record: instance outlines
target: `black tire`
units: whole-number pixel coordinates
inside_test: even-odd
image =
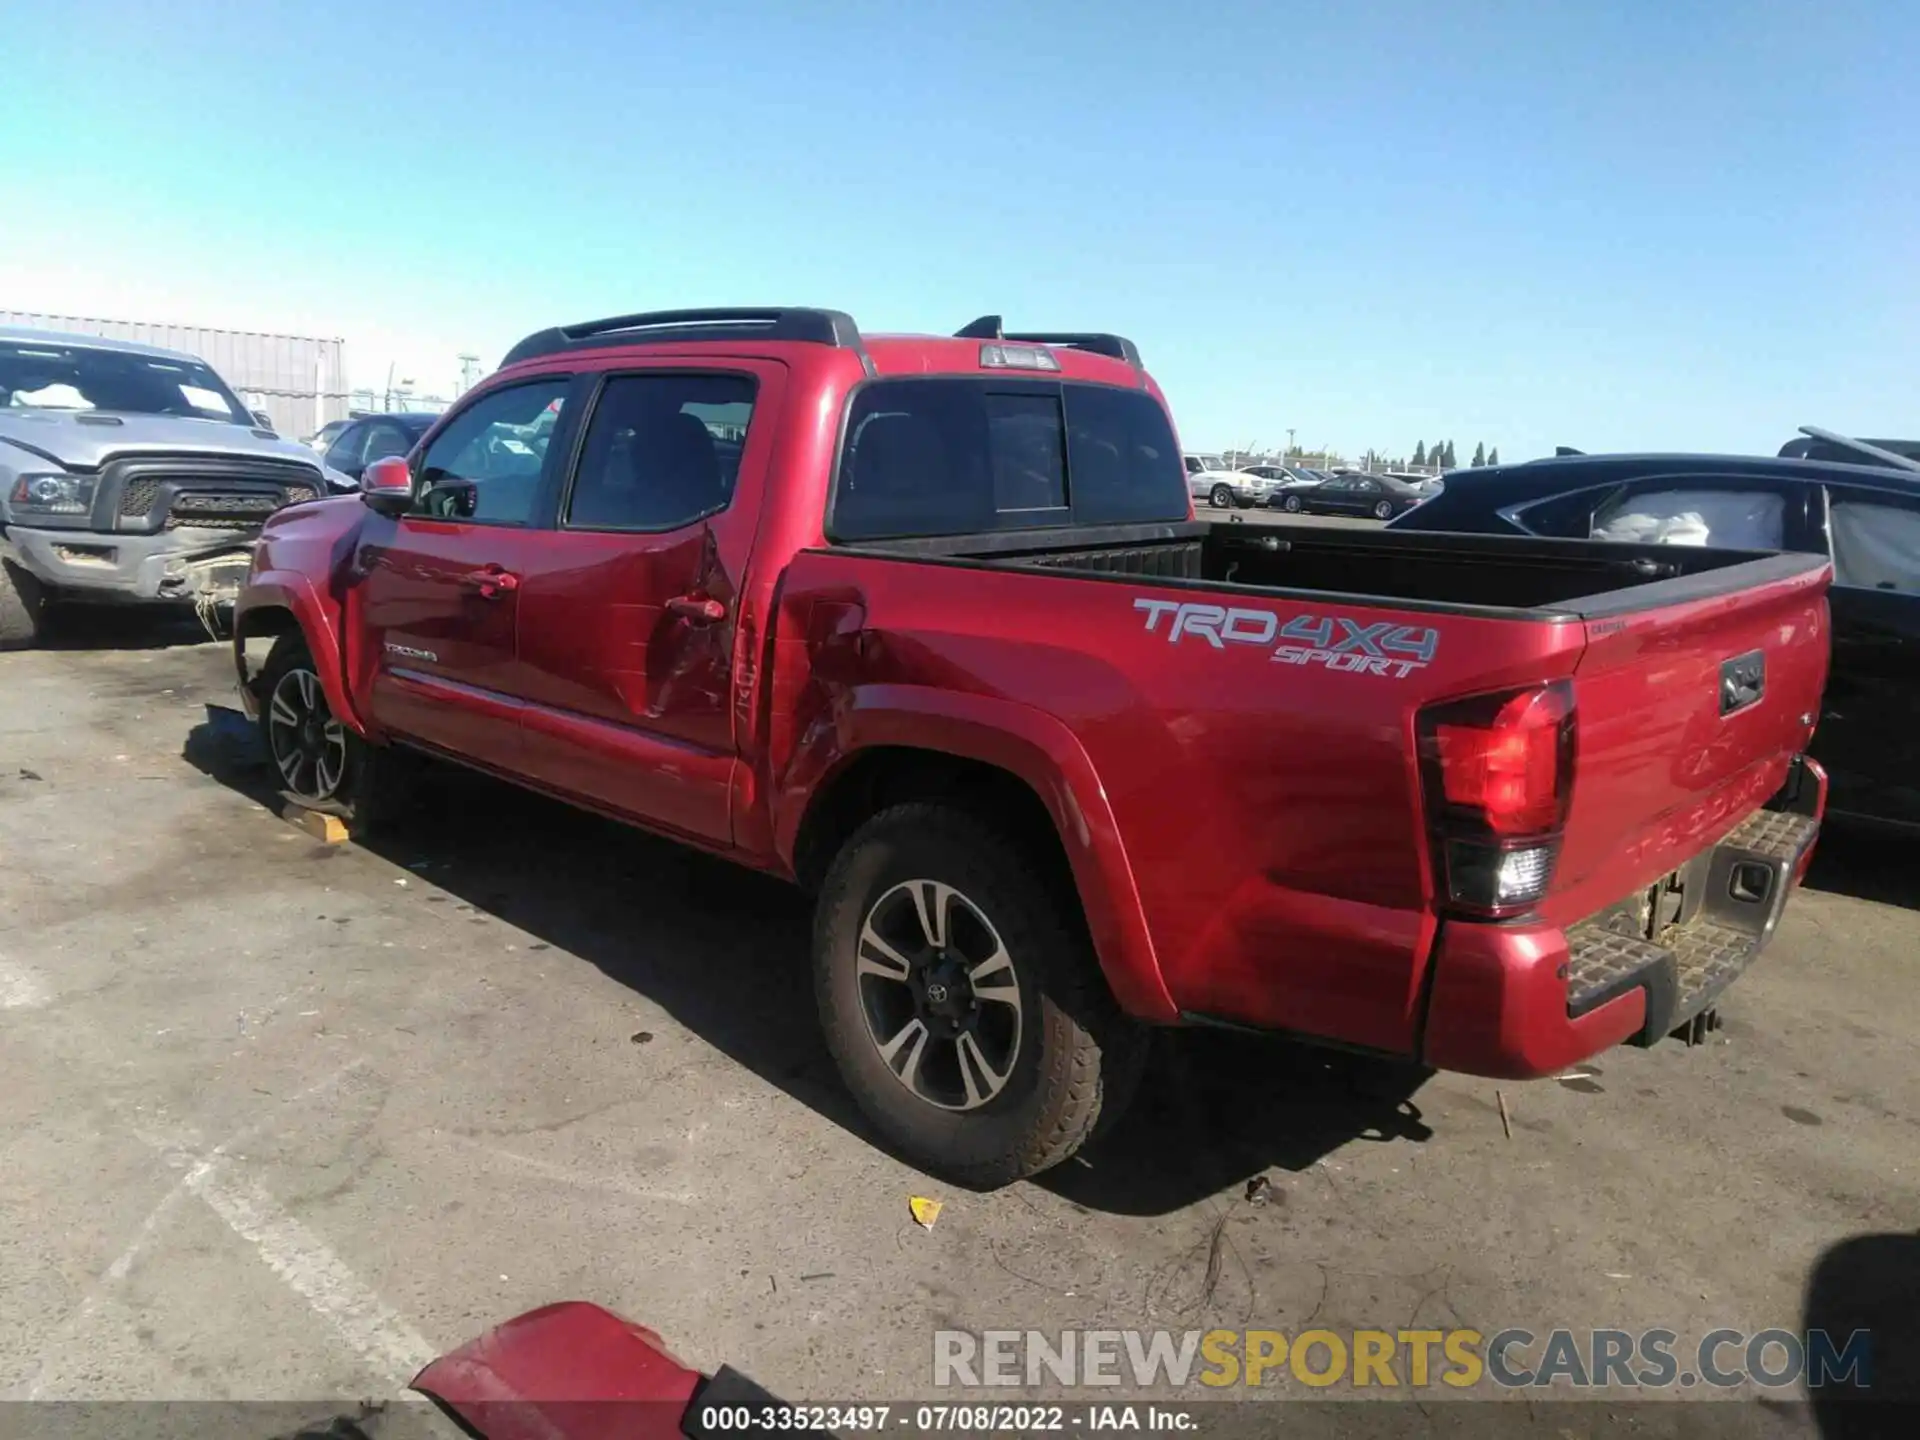
[[[1209,504],[1216,508],[1232,508],[1235,502],[1232,490],[1226,484],[1217,484],[1211,490],[1209,496]]]
[[[1303,507],[1303,503],[1300,497],[1296,495],[1289,495],[1282,498],[1282,508],[1289,513],[1300,513]]]
[[[45,589],[36,577],[5,562],[0,562],[0,651],[29,649],[37,645],[41,637],[46,605]]]
[[[826,877],[816,911],[813,946],[816,995],[828,1048],[861,1109],[891,1145],[920,1168],[974,1188],[991,1189],[1042,1171],[1071,1157],[1099,1125],[1109,1105],[1117,1112],[1136,1085],[1150,1032],[1121,1015],[1106,988],[1075,902],[1044,878],[1054,869],[1017,835],[947,805],[914,803],[886,809],[865,823],[842,848]],[[1017,1038],[1000,1051],[1001,1087],[979,1102],[958,1041],[941,1041],[913,1013],[894,1039],[919,1024],[926,1038],[906,1045],[921,1061],[904,1065],[930,1089],[950,1054],[955,1078],[947,1102],[926,1097],[884,1059],[873,1017],[880,997],[911,994],[920,1005],[933,986],[860,973],[866,926],[916,880],[948,888],[990,928],[973,930],[1004,948],[1013,981],[993,988],[1017,994]],[[994,1044],[980,1015],[973,1053],[980,1056]],[[959,952],[960,921],[941,926]],[[974,1066],[979,1079],[997,1081],[993,1067]],[[921,981],[940,971],[921,968]]]
[[[1391,502],[1383,500],[1374,505],[1373,513],[1376,518],[1383,521],[1390,519],[1395,511]]]
[[[373,745],[331,715],[307,642],[298,632],[282,635],[273,646],[257,680],[260,736],[287,804],[340,817],[358,839],[386,826],[403,800],[413,772],[411,758],[390,747]],[[325,774],[317,763],[290,766],[285,762],[289,735],[285,708],[275,708],[286,687],[308,692],[295,700],[294,709],[313,711],[322,731],[337,725],[339,735],[337,774]]]

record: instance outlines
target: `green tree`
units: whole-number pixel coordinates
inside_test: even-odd
[[[1413,466],[1425,466],[1428,462],[1426,448],[1423,440],[1417,441],[1412,462]]]
[[[1487,463],[1491,466],[1497,466],[1500,462],[1498,449],[1496,445],[1490,450]]]
[[[1477,442],[1476,447],[1470,462],[1471,467],[1482,467],[1487,463],[1485,451],[1484,442]]]
[[[1445,444],[1442,459],[1440,463],[1444,469],[1450,470],[1457,467],[1454,445],[1449,439]]]

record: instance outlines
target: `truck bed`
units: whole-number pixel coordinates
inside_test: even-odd
[[[1651,890],[1724,839],[1780,791],[1808,740],[1826,667],[1828,567],[1820,557],[1454,534],[1192,521],[831,544],[800,553],[787,573],[783,603],[797,681],[779,704],[784,744],[865,724],[887,707],[907,707],[922,730],[933,707],[1060,725],[1101,783],[1151,937],[1153,964],[1180,1011],[1402,1053],[1417,1052],[1428,966],[1447,934],[1518,936],[1546,956],[1559,935]],[[1525,924],[1462,925],[1439,892],[1419,741],[1424,715],[1470,698],[1559,683],[1570,685],[1577,724],[1570,801],[1550,887]],[[858,694],[839,692],[840,675],[859,675]]]
[[[1106,526],[1075,531],[1040,530],[876,542],[842,549],[976,566],[1037,568],[1127,579],[1146,579],[1213,590],[1225,587],[1289,592],[1354,603],[1468,614],[1525,611],[1529,618],[1592,619],[1703,598],[1819,569],[1824,562],[1816,556],[1608,542],[1270,524],[1197,521],[1181,525]]]

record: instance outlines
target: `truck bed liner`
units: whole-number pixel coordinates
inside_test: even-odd
[[[1065,571],[1091,578],[1147,580],[1212,590],[1229,589],[1340,598],[1359,605],[1387,601],[1406,608],[1529,618],[1593,619],[1703,599],[1817,569],[1825,562],[1816,556],[1578,540],[1537,540],[1440,532],[1357,531],[1315,527],[1194,521],[1189,523],[1004,532],[873,542],[836,550],[967,566],[1018,567]]]

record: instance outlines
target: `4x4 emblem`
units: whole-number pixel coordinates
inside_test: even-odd
[[[1143,598],[1135,599],[1133,608],[1144,613],[1147,633],[1154,634],[1165,617],[1167,643],[1176,644],[1191,636],[1218,650],[1230,645],[1273,645],[1272,660],[1297,665],[1319,664],[1331,670],[1401,678],[1431,662],[1437,653],[1439,634],[1434,628],[1357,620],[1346,616],[1295,615],[1285,620],[1270,610]]]

